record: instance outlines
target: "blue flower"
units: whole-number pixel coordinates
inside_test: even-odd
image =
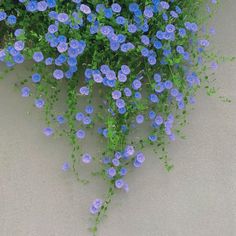
[[[22,51],[24,49],[25,43],[24,42],[20,40],[21,41],[16,41],[14,44],[14,48],[18,51]]]
[[[48,5],[46,1],[39,1],[37,4],[37,10],[42,12],[47,10]]]
[[[92,158],[90,154],[86,153],[84,154],[83,154],[82,158],[82,162],[86,164],[89,164],[92,160]]]
[[[118,159],[114,158],[112,161],[112,164],[116,167],[118,167],[120,165],[120,161]]]
[[[167,32],[171,33],[175,31],[175,26],[173,24],[170,24],[166,25],[166,32]]]
[[[149,117],[151,120],[155,119],[156,115],[157,114],[153,111],[149,111]]]
[[[14,33],[15,36],[18,37],[24,34],[25,33],[23,29],[16,29]]]
[[[22,64],[23,63],[25,59],[23,55],[19,53],[20,54],[15,55],[13,58],[14,62],[18,64]]]
[[[53,34],[57,32],[58,30],[58,26],[54,24],[50,24],[52,25],[49,25],[48,30],[49,33]]]
[[[62,70],[58,69],[56,69],[55,71],[54,69],[53,76],[54,78],[58,80],[61,80],[64,76],[64,72]]]
[[[77,138],[80,139],[84,139],[86,135],[85,131],[80,129],[80,131],[79,129],[76,133]]]
[[[41,81],[41,75],[38,73],[36,73],[32,75],[32,81],[35,83],[37,83]]]
[[[53,61],[53,58],[49,58],[51,57],[45,59],[45,64],[48,65],[52,65]]]
[[[52,128],[51,127],[47,127],[43,129],[43,134],[44,132],[45,136],[51,136],[54,132]]]
[[[148,36],[144,35],[142,35],[141,38],[141,42],[145,45],[149,45],[150,44],[150,40]]]
[[[138,152],[136,156],[136,161],[141,162],[139,163],[143,163],[145,161],[145,157],[143,153],[142,152]]]
[[[68,162],[65,162],[62,166],[62,170],[65,171],[69,170],[70,168],[70,166]]]
[[[33,58],[35,62],[40,62],[44,60],[44,57],[42,52],[36,52],[33,54]]]
[[[134,90],[137,90],[141,88],[142,84],[140,80],[136,79],[132,82],[132,86]]]
[[[29,97],[30,93],[30,88],[26,87],[23,87],[21,90],[21,96],[24,97]]]
[[[7,17],[7,16],[6,12],[2,11],[0,11],[0,21],[2,21],[6,19]]]
[[[129,67],[127,65],[123,65],[121,66],[121,70],[125,75],[129,75],[131,71]]]
[[[85,86],[84,86],[80,88],[80,93],[83,95],[89,95],[89,88]]]
[[[127,97],[128,97],[132,96],[132,92],[130,88],[126,87],[125,89],[124,87],[124,92]]]
[[[117,99],[116,102],[116,106],[119,108],[124,108],[125,106],[125,101],[122,99]]]
[[[57,17],[57,20],[62,23],[64,23],[68,21],[69,19],[69,18],[68,14],[64,13],[59,13]]]
[[[144,16],[147,18],[152,18],[153,16],[153,8],[149,6],[146,6],[144,10]]]
[[[100,199],[95,199],[92,204],[90,208],[90,213],[94,215],[95,214],[97,214],[100,210],[103,204],[103,201]]]
[[[163,124],[164,121],[162,117],[163,116],[157,115],[155,119],[155,123],[159,126],[162,124]]]
[[[136,3],[133,3],[129,4],[129,9],[131,12],[135,12],[139,9],[139,5]]]
[[[13,25],[16,24],[17,18],[16,20],[16,16],[12,15],[9,15],[7,18],[7,22],[9,25]]]
[[[120,16],[119,15],[116,19],[116,23],[119,25],[124,25],[126,23],[126,19],[124,17]]]
[[[118,80],[123,83],[127,81],[127,76],[121,71],[119,71],[118,76]]]
[[[88,114],[92,114],[94,110],[93,106],[91,105],[87,105],[85,108],[85,112]]]
[[[83,119],[83,123],[84,125],[88,125],[91,124],[92,121],[90,117],[89,116],[85,116]]]
[[[124,185],[124,180],[123,179],[119,179],[115,181],[115,187],[119,189],[121,189]]]
[[[140,124],[144,122],[144,116],[142,115],[137,115],[136,117],[136,121],[139,125]]]
[[[118,13],[122,12],[121,11],[121,6],[117,3],[113,3],[111,6],[113,12]]]
[[[128,31],[131,33],[135,33],[137,30],[137,26],[134,24],[129,24],[128,27]]]
[[[84,14],[88,14],[87,15],[91,13],[91,11],[90,7],[84,4],[81,4],[80,7],[80,11],[84,13]]]
[[[53,8],[56,7],[56,0],[47,0],[47,4],[49,8]]]
[[[116,171],[114,167],[110,167],[112,168],[107,169],[107,175],[111,178],[112,178],[116,175]]]
[[[115,100],[119,99],[121,96],[122,95],[120,91],[118,90],[116,90],[112,92],[112,98]]]
[[[58,123],[60,124],[64,124],[66,122],[65,118],[61,115],[58,115],[57,118],[56,118]]]
[[[159,101],[159,100],[156,94],[150,94],[149,97],[150,101],[154,103],[158,103]]]
[[[127,145],[124,152],[125,156],[129,157],[130,156],[134,155],[135,151],[133,146],[131,145]]]
[[[45,103],[45,101],[41,98],[37,99],[35,101],[35,106],[40,109],[44,107]]]
[[[37,2],[35,1],[29,1],[27,5],[26,6],[26,10],[30,12],[35,12],[37,9]]]
[[[148,137],[151,142],[155,142],[157,140],[157,136],[155,135],[151,135]]]
[[[58,52],[62,53],[67,51],[68,47],[67,43],[63,42],[60,42],[57,47]]]
[[[125,176],[127,173],[127,168],[123,167],[119,170],[121,171],[119,172],[121,176]]]
[[[112,18],[113,14],[113,13],[111,8],[105,8],[104,13],[105,13],[105,17],[109,19]]]

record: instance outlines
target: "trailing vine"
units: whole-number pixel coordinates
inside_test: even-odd
[[[128,193],[129,187],[124,177],[131,168],[140,168],[145,161],[144,147],[151,147],[168,172],[174,167],[167,153],[168,143],[175,140],[175,135],[185,138],[180,129],[187,123],[188,106],[195,103],[195,95],[199,88],[205,87],[210,96],[216,91],[210,78],[220,62],[229,58],[220,57],[212,51],[208,50],[214,30],[203,25],[213,16],[219,2],[215,0],[204,1],[200,0],[168,0],[164,1],[156,0],[133,1],[129,0],[113,1],[52,0],[40,1],[31,0],[7,1],[0,2],[0,24],[1,30],[0,59],[9,69],[30,59],[32,64],[32,77],[24,79],[17,85],[23,97],[34,96],[34,106],[45,113],[45,127],[43,131],[46,136],[67,136],[72,148],[70,160],[61,166],[64,171],[72,169],[78,181],[84,184],[89,182],[81,174],[80,170],[93,161],[100,168],[90,173],[94,176],[103,178],[107,184],[107,192],[102,199],[95,199],[89,209],[94,218],[90,229],[94,236],[111,203],[113,196],[122,189]],[[81,140],[85,139],[89,130],[96,130],[105,147],[100,153],[91,154],[82,150]],[[136,133],[145,128],[146,135],[140,137]],[[199,18],[199,10],[206,7],[206,12]],[[58,104],[65,108],[63,112],[57,109]],[[219,97],[223,100],[229,102],[227,98]]]

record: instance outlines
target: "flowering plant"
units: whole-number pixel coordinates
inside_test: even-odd
[[[142,149],[148,145],[153,147],[168,172],[173,166],[167,156],[166,149],[168,142],[175,140],[175,135],[180,133],[180,128],[186,123],[187,105],[195,102],[194,97],[198,88],[205,86],[210,94],[215,91],[209,85],[209,79],[206,71],[209,67],[216,70],[219,59],[212,53],[208,51],[210,34],[214,34],[214,29],[203,28],[203,23],[212,15],[217,4],[216,0],[207,1],[207,15],[198,18],[199,9],[205,1],[201,0],[190,1],[174,0],[146,0],[142,1],[124,0],[119,1],[77,0],[44,0],[40,1],[32,0],[4,1],[0,2],[0,25],[1,29],[0,60],[10,68],[27,60],[33,60],[33,71],[30,79],[24,78],[20,88],[22,97],[35,96],[34,105],[45,113],[46,126],[43,131],[46,136],[59,135],[68,137],[72,146],[71,160],[63,164],[62,169],[65,171],[71,168],[82,183],[89,182],[80,175],[80,168],[92,162],[96,162],[96,170],[91,173],[96,176],[100,176],[107,182],[108,190],[103,199],[95,199],[90,206],[90,212],[95,216],[91,230],[96,235],[98,225],[105,214],[114,194],[122,189],[127,192],[129,188],[125,178],[128,171],[132,168],[141,168],[146,158]],[[88,140],[89,130],[97,130],[99,139],[105,144],[103,151],[91,154],[91,150],[83,150],[81,143],[83,139]],[[147,134],[141,138],[134,133],[145,127]],[[65,109],[61,112],[57,108],[57,103],[65,103]]]

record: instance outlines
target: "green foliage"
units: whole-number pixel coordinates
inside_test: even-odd
[[[235,58],[220,58],[202,46],[200,40],[210,40],[211,35],[207,32],[200,33],[203,25],[214,13],[217,6],[212,6],[210,13],[204,13],[200,18],[199,11],[205,5],[203,0],[184,0],[167,1],[172,11],[177,11],[175,7],[178,6],[182,11],[176,18],[167,10],[159,8],[154,17],[147,18],[143,12],[153,5],[153,0],[135,1],[142,10],[138,18],[139,24],[144,25],[147,21],[149,26],[147,31],[139,30],[135,33],[130,32],[129,23],[119,27],[116,17],[107,18],[102,11],[96,13],[96,19],[100,28],[108,25],[113,28],[116,35],[121,34],[126,35],[126,42],[131,42],[136,46],[131,50],[125,53],[121,50],[111,50],[111,39],[107,37],[99,30],[94,34],[90,33],[91,27],[95,25],[94,21],[88,23],[83,12],[76,10],[75,5],[72,1],[58,0],[54,10],[58,13],[66,12],[69,16],[71,25],[60,23],[56,20],[48,17],[49,11],[26,12],[25,6],[17,1],[10,0],[0,2],[0,13],[3,9],[7,14],[13,14],[17,16],[17,24],[13,26],[0,21],[1,33],[0,48],[5,48],[7,53],[4,59],[7,63],[14,63],[14,58],[9,52],[8,48],[14,44],[17,39],[25,42],[24,57],[30,61],[35,52],[42,52],[45,58],[51,57],[56,60],[60,56],[66,56],[66,62],[46,67],[44,63],[35,63],[32,69],[32,73],[39,73],[43,79],[38,83],[31,83],[31,78],[25,78],[16,85],[21,86],[31,85],[31,93],[37,98],[43,98],[46,102],[43,110],[45,114],[45,124],[55,129],[58,136],[67,136],[72,146],[71,161],[71,167],[79,182],[88,183],[88,181],[80,176],[80,164],[83,151],[77,136],[78,127],[83,127],[84,130],[97,129],[97,124],[101,125],[103,133],[99,137],[104,140],[105,146],[102,155],[98,154],[92,158],[99,164],[100,170],[91,172],[93,176],[99,176],[107,181],[108,190],[100,210],[95,217],[91,232],[95,235],[102,219],[106,214],[113,197],[117,191],[115,182],[124,177],[119,174],[111,178],[106,174],[109,168],[116,168],[117,173],[120,173],[122,167],[129,169],[137,162],[137,156],[125,157],[127,145],[132,145],[137,151],[141,151],[147,146],[152,148],[168,172],[172,170],[173,166],[167,152],[167,144],[172,140],[175,134],[184,139],[185,137],[181,132],[182,127],[187,123],[187,107],[200,87],[205,87],[208,95],[214,95],[217,91],[212,84],[209,64],[213,62],[218,63]],[[58,36],[65,36],[68,43],[73,39],[86,41],[85,51],[76,57],[78,68],[71,77],[60,81],[53,78],[53,71],[59,67],[64,73],[71,68],[68,63],[68,52],[60,53],[56,46],[51,46],[49,38],[55,36],[58,40]],[[102,83],[97,83],[91,78],[85,79],[83,74],[88,69],[94,71],[98,70],[103,65],[109,65],[110,69],[116,74],[116,83],[112,86],[106,86]],[[76,119],[76,115],[81,109],[81,104],[93,105],[94,100],[97,105],[96,112],[91,123],[82,125]],[[155,113],[154,121],[150,121],[150,125],[145,129],[149,134],[133,136],[133,127],[138,126],[137,115],[144,115],[147,121],[150,111]],[[165,40],[159,39],[156,35],[158,31],[165,32],[168,25],[175,25],[176,34],[174,38]],[[135,19],[129,9],[129,5],[132,1],[123,0],[119,2],[123,10],[122,14],[126,17],[127,22],[134,24]],[[65,109],[64,115],[68,124],[61,126],[57,125],[58,103],[64,103]],[[117,100],[112,97],[113,91],[120,91],[127,110],[123,113],[118,109]],[[122,66],[127,64],[130,69],[127,82],[118,82],[117,78]],[[107,157],[113,158],[119,152],[123,153],[122,159],[117,167],[111,162],[104,164],[102,158]],[[142,50],[146,47],[155,55],[156,63],[151,64],[146,57],[142,55]],[[186,35],[182,36],[176,31],[187,27],[186,23],[195,24],[198,30],[186,30]],[[46,34],[50,24],[58,24],[58,31],[51,35]],[[166,128],[170,114],[176,121],[173,131]],[[171,88],[161,89],[167,81],[178,91],[178,95],[171,95]],[[92,1],[88,0],[82,2],[94,10],[97,4],[102,2],[97,0]],[[140,39],[143,35],[150,39],[149,45],[144,45]],[[16,37],[14,33],[16,28],[23,29],[25,33]],[[136,79],[142,82],[140,88],[134,88],[133,83]],[[85,23],[77,28],[70,27],[77,24],[77,18]],[[85,87],[89,90],[89,94],[85,95],[80,92],[80,88]],[[153,42],[158,39],[161,43],[161,48],[155,48]],[[105,7],[110,7],[114,1],[103,1]],[[178,46],[182,46],[187,54],[178,52]],[[153,102],[149,97],[155,94],[159,100]],[[126,88],[131,89],[131,95],[124,96]],[[161,76],[161,83],[154,78],[158,72]],[[159,115],[164,121],[158,125],[156,121]],[[224,102],[230,102],[228,98],[220,97]],[[190,81],[192,76],[195,82]],[[154,141],[152,137],[158,137]],[[164,14],[168,15],[166,20]],[[72,17],[75,13],[76,17]]]

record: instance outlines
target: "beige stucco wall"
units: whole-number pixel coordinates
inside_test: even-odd
[[[216,75],[216,85],[220,87],[220,94],[225,95],[232,99],[232,103],[223,103],[214,97],[208,97],[201,91],[198,97],[197,103],[189,118],[190,124],[184,129],[187,139],[183,141],[179,139],[168,148],[175,167],[171,173],[166,173],[160,163],[151,152],[147,150],[147,161],[143,168],[130,174],[128,178],[130,185],[130,190],[128,194],[122,193],[117,195],[109,212],[109,217],[102,223],[98,236],[231,236],[236,235],[236,125],[235,121],[236,113],[236,62],[221,65]],[[63,173],[60,169],[62,164],[67,158],[70,148],[67,142],[62,139],[57,140],[45,138],[41,133],[42,125],[41,114],[31,106],[31,101],[21,98],[14,89],[10,80],[27,75],[27,68],[10,73],[5,80],[0,82],[0,206],[0,236],[88,236],[88,206],[95,197],[101,197],[105,187],[101,181],[85,186],[79,185],[71,172]],[[215,40],[215,44],[219,51],[227,55],[236,55],[236,0],[224,0],[214,23],[217,33]],[[98,146],[94,145],[87,144],[87,147]]]

